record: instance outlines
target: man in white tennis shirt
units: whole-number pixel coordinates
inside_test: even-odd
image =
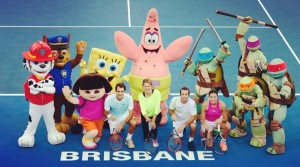
[[[190,126],[190,131],[188,143],[188,147],[189,151],[194,151],[195,147],[193,141],[196,131],[196,105],[194,101],[190,98],[189,99],[190,91],[188,88],[184,87],[183,86],[180,90],[180,96],[174,97],[172,99],[169,106],[169,113],[173,122],[173,127],[175,127],[177,133],[182,139],[183,135],[183,132],[186,126]]]
[[[123,129],[125,124],[129,124],[128,132],[125,144],[127,144],[128,148],[132,149],[135,148],[134,141],[133,143],[132,136],[136,127],[136,121],[133,117],[133,101],[132,97],[128,94],[126,93],[125,95],[126,87],[123,83],[118,83],[115,87],[115,94],[112,94],[107,97],[105,101],[105,110],[104,114],[107,116],[111,134],[118,132],[119,132]]]

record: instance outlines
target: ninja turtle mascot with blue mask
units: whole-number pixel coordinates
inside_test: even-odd
[[[273,145],[267,148],[266,151],[271,154],[276,155],[285,153],[285,135],[284,130],[282,126],[282,122],[286,119],[287,110],[295,100],[295,89],[294,84],[287,70],[287,65],[282,59],[276,58],[269,63],[266,74],[263,74],[262,77],[266,82],[268,86],[269,90],[269,111],[268,115],[269,121],[269,126],[272,132]]]
[[[214,53],[209,48],[205,47],[199,50],[198,57],[195,63],[193,62],[188,58],[183,62],[188,65],[187,66],[187,70],[192,74],[197,77],[197,82],[195,86],[196,91],[194,95],[194,100],[197,106],[197,115],[198,119],[201,111],[201,106],[204,101],[205,97],[211,89],[221,90],[221,91],[225,97],[229,97],[229,94],[227,86],[224,78],[222,64],[230,54],[229,48],[228,44],[224,43],[222,43],[218,51],[217,56],[214,56]]]

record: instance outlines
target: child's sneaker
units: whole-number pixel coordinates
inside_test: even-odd
[[[158,141],[156,140],[158,139],[153,139],[153,147],[158,147],[159,145]]]

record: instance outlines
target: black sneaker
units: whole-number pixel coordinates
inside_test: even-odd
[[[189,151],[195,151],[195,147],[193,141],[189,142],[188,143],[188,147]]]

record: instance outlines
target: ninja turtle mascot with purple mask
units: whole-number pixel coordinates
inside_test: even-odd
[[[229,48],[228,44],[225,43],[220,46],[216,57],[214,54],[209,48],[205,47],[201,49],[198,53],[198,57],[195,63],[193,62],[188,58],[184,61],[184,64],[187,64],[187,70],[192,74],[197,77],[197,82],[195,86],[196,91],[194,95],[194,100],[197,106],[197,115],[198,119],[201,111],[201,106],[204,101],[205,97],[211,89],[221,90],[221,91],[225,97],[229,97],[229,94],[227,86],[224,78],[222,64],[230,54]]]
[[[266,74],[263,74],[262,77],[268,85],[269,91],[270,92],[269,97],[269,111],[268,115],[269,121],[269,126],[272,132],[273,145],[267,148],[266,151],[271,154],[276,155],[285,153],[285,135],[284,130],[282,126],[282,123],[285,119],[287,112],[287,110],[295,100],[295,89],[294,84],[287,70],[287,65],[282,59],[276,58],[269,63]]]
[[[243,21],[239,23],[236,33],[235,38],[239,45],[241,53],[241,55],[238,66],[238,78],[237,76],[238,82],[242,77],[247,76],[252,76],[256,80],[256,84],[260,86],[263,91],[264,95],[268,94],[268,89],[266,83],[261,78],[262,73],[266,72],[267,66],[267,60],[265,56],[261,50],[260,40],[257,36],[253,35],[252,35],[246,40],[245,41],[244,37],[247,32],[249,28],[249,26],[250,22],[251,24],[252,18],[248,16]],[[228,108],[228,118],[230,119],[232,115],[234,115],[236,108],[236,107],[233,102],[229,110]]]

